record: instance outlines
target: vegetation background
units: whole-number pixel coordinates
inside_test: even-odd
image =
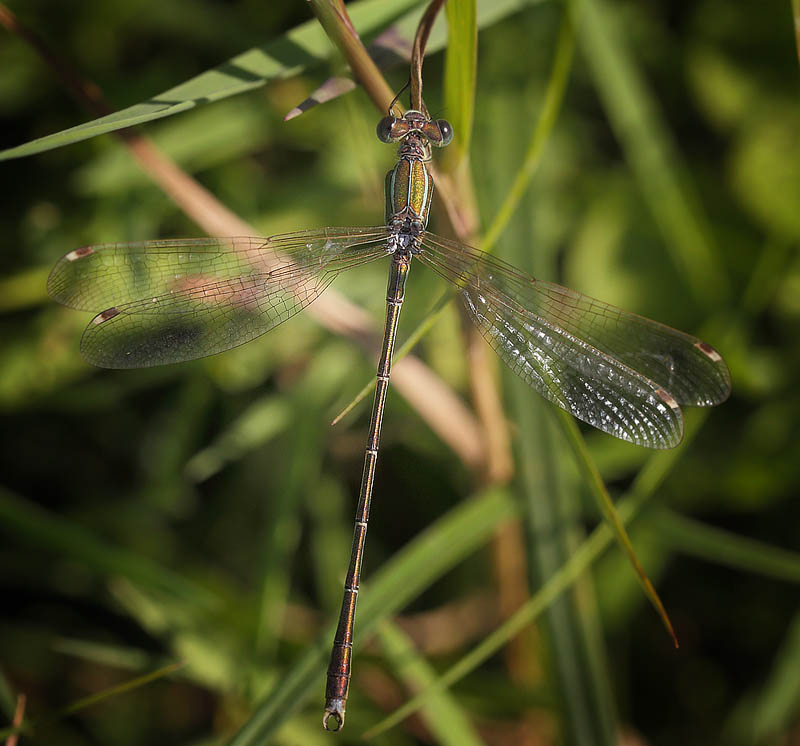
[[[800,500],[800,260],[800,113],[793,9],[785,2],[587,0],[575,4],[576,46],[555,127],[541,119],[557,50],[568,50],[562,3],[515,1],[491,22],[480,20],[470,155],[480,225],[486,230],[517,175],[536,126],[546,140],[530,189],[494,248],[499,256],[596,297],[703,336],[725,356],[733,377],[733,397],[711,413],[688,413],[686,441],[674,452],[657,454],[584,430],[587,451],[629,524],[634,547],[673,620],[682,647],[675,651],[622,553],[601,527],[581,461],[547,406],[468,342],[456,304],[449,305],[414,351],[451,391],[481,443],[493,419],[475,405],[481,369],[501,388],[514,469],[493,471],[452,432],[433,424],[427,410],[450,406],[437,395],[421,407],[407,389],[390,391],[367,551],[358,648],[346,729],[336,737],[320,731],[325,658],[347,558],[369,408],[365,402],[333,429],[328,422],[374,376],[374,355],[302,314],[251,345],[196,363],[141,371],[95,371],[80,359],[77,343],[87,316],[58,307],[45,296],[46,273],[60,255],[84,244],[204,234],[145,174],[120,140],[107,135],[0,164],[0,581],[5,610],[0,621],[0,706],[9,725],[21,693],[36,728],[22,744],[316,744],[361,742],[364,731],[448,669],[522,605],[519,630],[500,633],[488,659],[444,692],[426,694],[421,712],[377,737],[380,744],[800,744]],[[360,89],[285,123],[282,117],[343,65],[325,38],[314,64],[288,69],[288,31],[312,18],[306,2],[94,0],[10,3],[24,24],[102,89],[114,109],[145,101],[245,50],[279,39],[272,61],[287,68],[265,86],[139,128],[225,205],[266,235],[294,229],[381,222],[383,177],[394,153],[373,137],[378,114]],[[5,32],[0,43],[0,147],[10,148],[90,119],[38,53],[17,35]],[[379,263],[341,276],[334,288],[381,322],[386,268]],[[443,287],[419,266],[410,275],[400,341],[429,314]],[[425,98],[434,115],[464,121],[443,89],[444,56],[433,47],[425,68]],[[383,0],[388,20],[362,33],[369,41],[394,19],[420,12],[419,3]],[[145,684],[139,678],[177,660],[186,666]],[[398,66],[386,74],[397,89],[407,74]],[[90,694],[100,701],[64,711]],[[440,208],[433,230],[448,231]]]

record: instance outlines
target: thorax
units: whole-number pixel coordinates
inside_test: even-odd
[[[424,161],[417,156],[401,154],[393,169],[387,173],[385,186],[386,202],[386,221],[393,233],[408,234],[414,237],[418,236],[426,229],[433,192],[433,182]]]

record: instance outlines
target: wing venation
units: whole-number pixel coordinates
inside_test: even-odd
[[[244,237],[166,240],[87,247],[68,253],[56,264],[48,281],[48,291],[56,300],[71,307],[98,313],[84,332],[80,348],[87,361],[102,368],[138,368],[180,362],[214,354],[250,341],[285,321],[316,299],[341,271],[386,255],[387,228],[383,227],[334,228],[280,235],[267,238]]]

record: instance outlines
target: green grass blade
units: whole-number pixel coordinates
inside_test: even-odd
[[[282,398],[269,394],[255,401],[209,444],[192,456],[185,467],[185,475],[194,482],[205,481],[220,471],[228,464],[239,459],[263,445],[283,431],[291,424],[291,410]]]
[[[317,354],[292,397],[291,429],[287,436],[286,452],[293,454],[280,474],[276,489],[272,492],[263,530],[264,540],[261,555],[261,590],[256,631],[255,650],[260,660],[268,660],[276,644],[289,591],[289,569],[293,566],[301,531],[301,508],[304,495],[313,491],[320,480],[327,424],[319,416],[350,374],[353,358],[336,343],[326,347]]]
[[[659,112],[657,103],[629,51],[617,18],[618,10],[605,0],[582,0],[580,30],[582,46],[609,119],[638,181],[639,186],[676,265],[681,272],[696,301],[701,307],[708,308],[724,301],[729,291],[725,273],[719,261],[708,224],[702,213],[700,201],[689,180],[688,171],[668,129]]]
[[[317,20],[310,20],[278,38],[242,53],[222,64],[145,101],[99,118],[0,152],[0,160],[23,157],[60,147],[113,131],[181,113],[197,106],[256,89],[271,81],[290,77],[329,58],[334,50]],[[365,0],[347,5],[351,18],[361,34],[369,34],[387,25],[411,7],[418,4],[420,0]]]
[[[754,744],[780,743],[786,733],[791,732],[797,721],[797,704],[800,699],[800,615],[795,615],[788,629],[784,642],[774,656],[772,668],[766,681],[759,681],[748,694],[744,696],[726,723],[722,733],[722,742],[734,746],[750,746]]]
[[[619,516],[597,468],[590,456],[584,440],[574,419],[560,408],[557,412],[565,434],[576,458],[579,468],[596,499],[602,515],[611,528],[618,543],[628,559],[644,592],[659,615],[668,633],[678,648],[678,642],[672,624],[661,600],[638,559],[626,530]]]
[[[447,289],[440,297],[432,309],[393,355],[393,362],[395,363],[408,355],[425,334],[431,329],[444,309],[454,297],[455,292]],[[362,388],[358,393],[336,416],[331,422],[332,426],[337,424],[374,390],[376,383],[376,379],[374,375]]]
[[[477,25],[475,0],[449,0],[445,6],[448,29],[448,42],[445,55],[444,88],[445,110],[456,134],[453,142],[445,153],[446,158],[457,164],[470,152],[470,148],[475,106],[475,89],[477,70]]]
[[[463,503],[449,512],[417,537],[380,569],[370,581],[362,587],[356,625],[356,649],[381,621],[401,608],[448,570],[488,540],[501,522],[514,516],[516,508],[514,502],[506,491],[492,490]],[[252,746],[265,743],[289,717],[313,694],[319,694],[321,719],[322,679],[327,665],[333,631],[332,626],[274,688],[269,697],[260,705],[230,742],[230,746]]]
[[[529,557],[530,574],[534,585],[541,586],[565,565],[580,540],[578,484],[566,468],[569,457],[562,437],[545,403],[534,399],[535,395],[521,381],[514,381],[511,387],[513,409],[520,427],[520,483],[527,504],[526,519],[530,536]],[[616,742],[616,717],[602,643],[602,635],[594,601],[594,591],[590,578],[584,577],[547,608],[542,624],[547,643],[549,667],[560,694],[562,728],[567,742],[591,746],[613,746]]]
[[[671,549],[719,564],[796,583],[800,583],[800,553],[771,546],[762,542],[709,526],[691,518],[680,515],[660,505],[649,513],[647,520],[658,527],[658,538]]]
[[[574,12],[574,0],[566,0],[564,18],[561,26],[553,65],[548,82],[541,111],[527,146],[522,165],[518,170],[513,183],[485,234],[480,247],[485,251],[491,251],[517,209],[522,198],[526,192],[539,165],[547,142],[554,128],[561,107],[568,82],[574,56],[575,41]]]
[[[434,738],[436,743],[445,746],[480,746],[483,742],[465,712],[451,694],[444,690],[432,692],[421,710],[421,716]],[[399,627],[387,621],[378,626],[377,634],[384,653],[391,666],[413,691],[429,687],[436,678],[435,671],[422,656],[418,654],[409,638]]]
[[[0,739],[35,729],[44,727],[60,719],[64,718],[113,698],[127,693],[173,673],[184,666],[183,661],[167,665],[156,670],[78,700],[56,712],[38,719],[26,721],[19,726],[0,730]]]
[[[85,140],[103,134],[181,113],[196,107],[254,90],[274,80],[285,79],[330,59],[334,49],[317,20],[310,20],[278,38],[242,53],[222,64],[147,100],[113,113],[49,135],[0,151],[0,161],[28,156]],[[348,4],[348,13],[359,33],[366,36],[372,35],[397,19],[398,34],[411,38],[421,13],[415,9],[422,0],[362,0]],[[526,6],[544,0],[481,0],[476,21],[479,27],[485,27]],[[446,35],[443,24],[437,24],[432,31],[428,47],[430,53],[445,47]]]
[[[570,467],[570,454],[551,408],[527,385],[509,372],[507,376],[509,399],[509,416],[519,425],[518,456],[518,487],[526,504],[525,521],[529,538],[528,565],[532,586],[541,587],[564,566],[583,537],[580,515],[580,483]],[[616,716],[602,642],[602,634],[594,600],[594,589],[590,578],[586,577],[552,603],[547,609],[541,624],[547,655],[549,677],[559,694],[561,728],[565,742],[591,746],[614,746],[617,739]],[[509,248],[504,255],[516,265],[536,276],[554,276],[556,272],[558,244],[547,236],[537,222],[518,220],[509,236]],[[513,145],[497,149],[496,157],[501,164],[515,164]],[[535,195],[530,195],[526,203],[529,210],[534,208]],[[567,16],[561,28],[571,25]],[[514,105],[509,102],[497,103],[503,107]],[[518,170],[517,179],[525,174]]]
[[[52,649],[60,654],[80,659],[104,667],[135,671],[140,671],[151,667],[157,659],[156,655],[138,648],[118,646],[85,639],[62,637],[53,642]]]
[[[8,720],[12,720],[15,712],[17,698],[12,686],[5,675],[0,669],[0,709]]]
[[[57,713],[56,717],[65,717],[102,702],[108,699],[128,692],[171,674],[186,665],[182,662],[177,662],[168,665],[95,694],[83,698],[67,706]]]
[[[351,72],[327,80],[306,99],[286,116],[287,121],[304,113],[322,103],[326,103],[355,89]],[[408,12],[388,29],[373,42],[374,46],[379,47],[386,43],[395,48],[410,49],[420,20],[425,9],[424,6]],[[525,6],[541,2],[545,0],[476,0],[476,23],[478,28],[483,29],[520,10]],[[426,56],[447,47],[448,37],[444,23],[437,17],[430,34],[426,48]],[[378,67],[384,70],[394,67],[394,59],[376,55]],[[450,116],[445,112],[444,117]],[[404,63],[398,61],[399,66]]]
[[[86,564],[104,575],[120,575],[148,589],[189,603],[204,609],[219,608],[222,601],[210,591],[152,561],[103,542],[81,527],[73,524],[67,520],[50,514],[32,503],[0,486],[0,525],[18,541],[24,539],[49,552],[56,552],[67,555]]]

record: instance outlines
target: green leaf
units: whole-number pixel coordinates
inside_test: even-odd
[[[184,666],[182,662],[170,664],[156,670],[78,700],[54,713],[38,719],[25,721],[19,726],[0,730],[0,738],[4,739],[16,734],[25,732],[35,727],[41,729],[53,722],[99,704],[109,699],[129,692],[173,673]]]
[[[72,523],[66,519],[48,513],[34,504],[0,487],[0,524],[5,532],[13,532],[16,541],[24,539],[47,551],[63,553],[86,564],[104,575],[120,575],[148,589],[200,607],[219,608],[221,600],[210,591],[175,573],[157,563],[101,541],[85,529]]]
[[[456,135],[447,152],[447,158],[451,158],[457,163],[469,153],[474,116],[475,102],[475,89],[477,70],[477,25],[475,0],[449,0],[445,6],[448,29],[448,41],[445,57],[444,88],[445,108]]]
[[[699,198],[691,182],[686,165],[660,113],[656,98],[648,87],[630,52],[618,19],[619,10],[605,0],[581,0],[579,30],[588,64],[611,124],[624,151],[673,260],[700,307],[710,308],[726,299],[729,287]]]
[[[77,126],[0,152],[0,160],[23,157],[77,142],[102,134],[184,112],[197,106],[256,89],[271,81],[290,77],[329,58],[334,49],[316,20],[310,20],[278,38],[258,47],[246,51],[218,66],[143,102]],[[361,34],[369,34],[387,25],[409,8],[418,4],[420,0],[364,0],[347,6],[351,18]]]
[[[480,746],[483,742],[464,711],[453,696],[447,691],[432,692],[421,710],[421,715],[437,744],[445,746]],[[422,656],[418,654],[411,641],[401,629],[387,621],[378,627],[378,637],[384,652],[392,667],[411,689],[416,690],[429,687],[435,680],[436,676],[434,669]]]
[[[0,161],[28,156],[85,140],[94,137],[176,114],[232,96],[254,90],[274,80],[289,78],[330,59],[335,49],[316,20],[310,20],[272,41],[239,54],[222,64],[143,102],[65,130],[0,151]],[[422,11],[415,10],[422,0],[362,0],[348,4],[348,12],[359,34],[366,36],[372,35],[398,19],[396,26],[398,37],[411,39]],[[477,24],[482,29],[527,6],[544,0],[481,0],[478,5]],[[428,46],[430,53],[444,48],[447,41],[443,23],[437,23],[432,30]]]
[[[664,543],[671,549],[723,565],[800,584],[800,553],[774,547],[759,541],[707,525],[659,506],[651,511],[647,519],[658,531],[658,540]]]

